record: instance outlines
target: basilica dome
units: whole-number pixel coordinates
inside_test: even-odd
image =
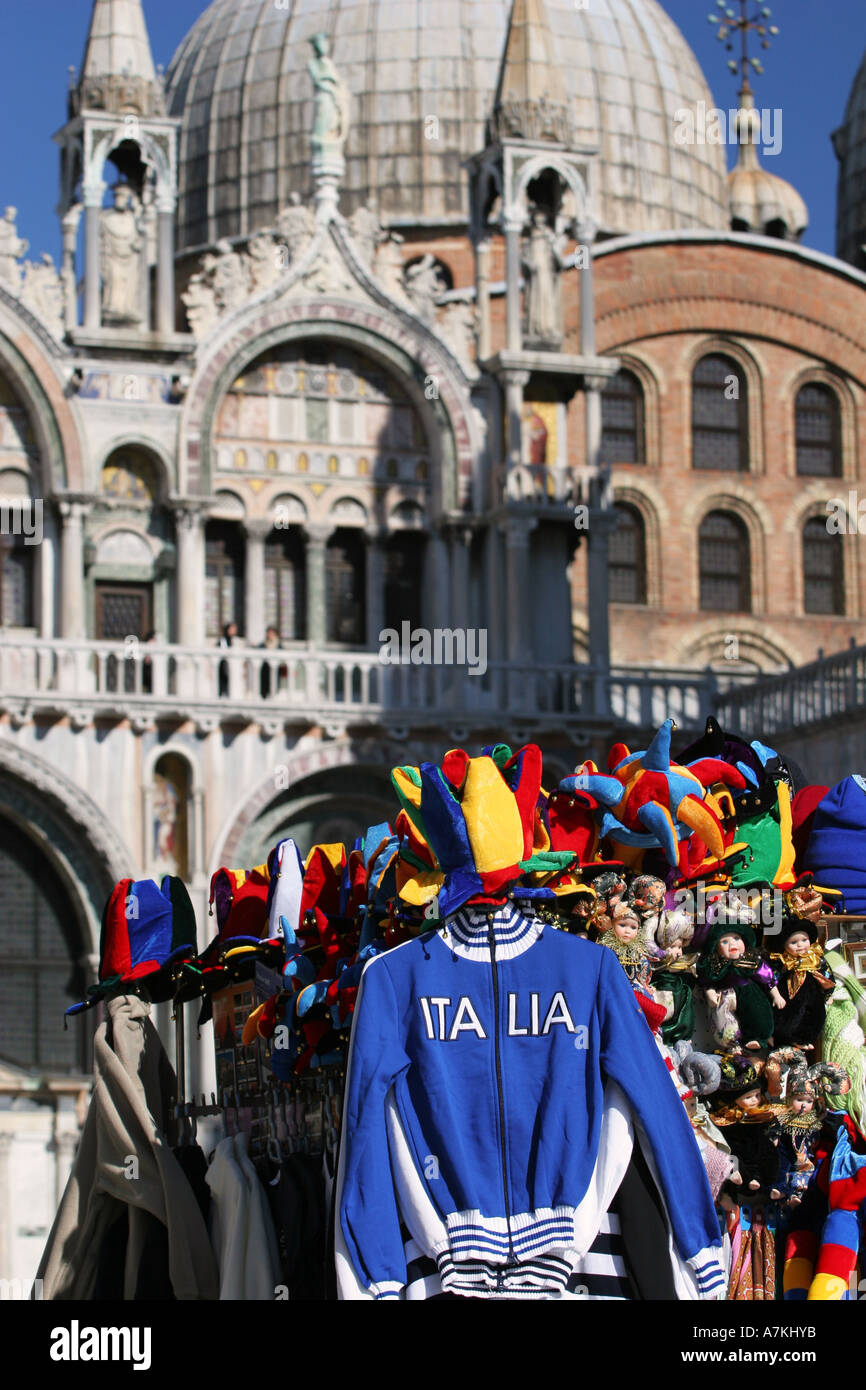
[[[508,25],[511,0],[333,0],[329,5],[308,0],[215,0],[181,43],[167,74],[169,110],[181,118],[178,249],[188,250],[268,226],[293,195],[310,196],[309,137],[312,120],[312,84],[306,72],[310,36],[323,29],[330,35],[332,57],[352,97],[341,208],[347,214],[373,195],[384,222],[396,227],[458,229],[467,223],[467,179],[461,163],[483,147]],[[728,227],[724,149],[716,144],[678,144],[675,138],[678,111],[714,102],[693,52],[657,0],[595,0],[584,10],[573,0],[547,0],[546,11],[563,79],[571,101],[578,145],[599,149],[598,210],[605,233]]]

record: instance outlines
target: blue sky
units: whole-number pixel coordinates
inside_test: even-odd
[[[775,0],[772,19],[782,29],[769,54],[761,54],[767,72],[754,80],[757,105],[782,109],[782,152],[766,161],[767,167],[794,183],[810,207],[810,226],[803,240],[806,245],[833,254],[835,247],[836,160],[828,136],[841,122],[848,91],[866,46],[866,3],[862,0]],[[30,256],[49,250],[58,260],[60,237],[54,210],[57,197],[57,151],[50,137],[64,123],[68,65],[80,65],[91,8],[90,0],[6,0],[0,6],[0,99],[5,136],[0,146],[0,207],[11,204],[19,208],[18,231],[30,241]],[[736,83],[724,67],[727,56],[706,19],[714,0],[663,0],[665,9],[677,23],[698,57],[718,105],[724,109],[736,104]],[[180,40],[205,8],[204,0],[144,0],[154,59],[167,65]]]

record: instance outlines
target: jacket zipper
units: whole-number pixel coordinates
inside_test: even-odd
[[[500,1043],[500,1004],[495,935],[492,915],[488,914],[488,940],[491,958],[494,1001],[494,1046],[495,1068],[499,1114],[503,1190],[508,1240],[508,1257],[506,1268],[516,1264],[512,1240],[511,1217],[507,1173],[507,1148],[504,1099],[503,1094]],[[497,1273],[497,1286],[502,1287],[501,1271]]]

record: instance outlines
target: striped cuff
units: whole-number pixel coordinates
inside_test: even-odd
[[[378,1283],[370,1284],[370,1291],[375,1300],[398,1300],[404,1285],[397,1281],[385,1281]]]
[[[717,1297],[727,1289],[727,1278],[719,1259],[718,1248],[711,1247],[703,1249],[686,1261],[694,1274],[700,1297],[705,1298]]]

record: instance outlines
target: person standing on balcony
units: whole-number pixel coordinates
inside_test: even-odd
[[[142,664],[142,689],[145,694],[153,694],[153,681],[152,660],[150,655],[145,655]],[[157,634],[154,630],[150,630],[145,636],[143,640],[145,645],[154,643],[157,639]]]
[[[271,667],[267,661],[263,661],[260,670],[260,691],[262,699],[269,698],[271,690]],[[260,648],[269,650],[280,649],[280,635],[275,626],[267,626],[265,640],[260,644]],[[279,688],[279,680],[285,668],[279,667],[277,679],[277,688]]]
[[[219,663],[218,677],[219,697],[227,697],[229,693],[229,663],[225,659]],[[224,625],[221,636],[218,640],[218,647],[231,647],[238,634],[237,624],[233,622],[229,622]]]

